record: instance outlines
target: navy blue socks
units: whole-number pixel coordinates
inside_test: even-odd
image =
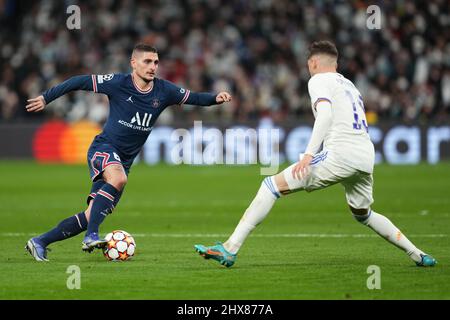
[[[63,220],[54,228],[47,232],[37,237],[37,238],[42,245],[47,246],[54,242],[67,239],[77,235],[86,230],[88,235],[94,232],[98,233],[99,226],[104,220],[106,216],[112,212],[121,195],[121,192],[111,185],[106,183],[97,191],[91,210],[89,223],[84,212],[79,213]]]
[[[83,231],[87,229],[88,223],[84,212],[81,212],[62,221],[54,228],[46,233],[43,234],[38,237],[39,240],[45,247],[54,242],[63,240],[77,235]]]
[[[120,192],[113,186],[111,184],[105,183],[97,193],[96,197],[95,197],[91,211],[89,223],[87,229],[86,235],[89,235],[94,232],[98,233],[99,228],[100,224],[104,221],[105,217],[112,212],[118,199],[120,196]]]

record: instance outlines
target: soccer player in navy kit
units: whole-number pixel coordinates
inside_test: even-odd
[[[133,161],[140,151],[150,133],[152,128],[161,112],[168,106],[185,104],[207,106],[224,103],[231,100],[231,95],[225,91],[217,94],[207,93],[195,93],[179,87],[168,81],[156,77],[159,60],[157,50],[151,46],[144,44],[137,44],[134,49],[131,58],[132,74],[87,75],[75,76],[56,86],[44,92],[41,96],[28,100],[27,111],[32,112],[42,111],[46,104],[71,91],[78,90],[92,91],[105,94],[109,97],[110,113],[102,132],[96,136],[88,151],[88,163],[93,184],[87,201],[88,209],[62,221],[54,228],[46,233],[30,239],[27,243],[26,248],[37,261],[47,261],[47,248],[51,243],[72,237],[86,230],[86,234],[82,243],[82,250],[90,252],[95,248],[101,248],[106,245],[106,241],[98,236],[99,226],[108,214],[112,213],[120,198],[127,181],[128,174]]]

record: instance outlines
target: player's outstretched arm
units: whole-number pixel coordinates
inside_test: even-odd
[[[47,90],[39,97],[28,100],[27,111],[32,112],[41,111],[45,106],[47,104],[67,93],[76,90],[93,91],[97,92],[95,85],[95,80],[93,75],[79,75],[70,78],[59,84]]]
[[[304,155],[302,159],[293,167],[292,172],[293,177],[299,180],[303,178],[308,174],[309,170],[309,166],[314,156],[318,151],[331,125],[332,121],[332,115],[331,104],[327,101],[322,101],[316,105],[317,111],[317,116],[314,125],[310,140],[307,147]]]
[[[45,100],[42,94],[39,97],[33,98],[27,100],[28,104],[27,103],[26,108],[27,112],[37,112],[41,111],[45,108],[46,104]]]
[[[184,104],[200,106],[208,106],[220,104],[231,101],[232,97],[229,93],[224,91],[217,94],[203,92],[201,93],[191,92],[187,92],[188,96],[185,100]]]
[[[192,92],[188,89],[182,88],[167,80],[162,81],[164,91],[168,98],[167,102],[167,106],[174,105],[182,105],[184,104],[198,106],[210,106],[224,103],[232,100],[231,94],[225,91],[219,92],[218,94],[214,93],[206,92]]]

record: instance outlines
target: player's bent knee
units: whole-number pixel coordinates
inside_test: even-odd
[[[111,184],[119,191],[123,189],[127,183],[127,179],[126,175],[121,175],[119,176],[114,178],[112,182],[109,184]]]
[[[370,208],[355,208],[349,205],[349,207],[352,213],[354,218],[360,223],[364,225],[367,225],[369,219],[370,213]]]
[[[124,188],[127,183],[127,176],[123,173],[117,173],[112,175],[111,175],[105,179],[107,183],[111,184],[114,187],[118,190],[120,191],[124,189]]]
[[[105,181],[113,186],[118,190],[121,191],[125,186],[127,182],[127,176],[122,166],[120,165],[112,165],[108,167],[107,167],[103,173],[103,177]]]
[[[291,191],[287,182],[285,178],[283,173],[279,173],[273,177],[276,185],[278,189],[281,194],[287,194],[291,192]]]
[[[349,207],[351,211],[353,214],[354,215],[360,216],[364,216],[368,214],[369,210],[368,208],[358,209],[353,207],[349,205]]]
[[[307,186],[310,181],[310,174],[300,179],[295,178],[292,173],[293,169],[298,163],[294,163],[275,176],[278,184],[279,184],[283,191],[281,192],[285,195],[300,191],[305,190]]]
[[[282,197],[280,196],[282,195],[286,195],[290,193],[291,193],[291,191],[288,184],[285,179],[283,173],[279,173],[279,174],[272,176],[267,177],[263,180],[262,185],[264,185],[278,198]]]

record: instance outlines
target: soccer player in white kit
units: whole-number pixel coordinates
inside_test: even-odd
[[[315,122],[309,143],[304,154],[300,155],[299,161],[276,175],[264,179],[253,201],[247,209],[233,233],[225,243],[218,242],[213,246],[195,245],[195,249],[206,259],[213,259],[230,268],[235,262],[238,251],[254,228],[264,220],[278,198],[293,192],[305,190],[309,192],[325,188],[338,183],[344,187],[348,205],[355,219],[401,249],[419,266],[435,266],[436,260],[416,247],[389,219],[371,209],[373,188],[374,146],[370,139],[361,95],[352,82],[337,72],[338,52],[334,44],[328,41],[318,41],[309,45],[308,66],[311,76],[308,86]],[[323,143],[323,149],[319,151]]]

